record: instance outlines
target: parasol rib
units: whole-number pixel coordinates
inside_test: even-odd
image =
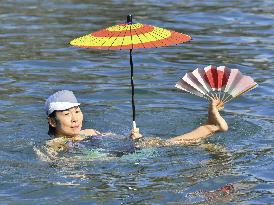
[[[150,34],[152,35],[150,36],[152,36],[156,39],[158,39],[155,41],[159,40],[159,36],[160,38],[160,43],[161,43],[160,46],[167,46],[169,45],[165,44],[161,42],[166,39],[167,37],[160,34],[162,33],[156,33],[154,29]],[[156,27],[154,28],[158,28],[160,27]],[[162,29],[160,28],[160,30],[164,30]]]
[[[113,33],[112,35],[108,36],[108,38],[100,45],[103,46],[104,46],[105,43],[110,42],[110,39],[116,34]],[[115,40],[116,38],[117,40],[117,36],[112,43],[111,43],[112,45]]]
[[[125,35],[127,32],[125,29],[124,31],[123,35],[124,33],[123,37],[122,42],[120,46],[120,50],[122,50],[122,47],[124,43],[125,37]]]
[[[101,44],[100,46],[104,45],[108,39],[107,38],[104,42],[101,38],[99,38],[92,36],[92,33],[91,35],[94,40],[91,39],[90,41],[93,42],[97,42]],[[105,37],[109,38],[112,36],[107,34],[107,36]]]
[[[140,35],[144,35],[143,36],[145,35],[143,34],[138,35],[136,31],[134,30],[136,29],[133,30],[135,34],[136,35],[143,46],[143,48],[146,48],[145,43],[143,43],[143,41],[141,39]],[[131,25],[135,28],[137,28],[133,25]]]
[[[111,48],[115,42],[115,40],[119,39],[117,38],[119,37],[123,37],[120,45],[121,46],[123,45],[124,39],[126,32],[126,30],[123,30],[124,32],[119,33],[117,37],[116,38],[109,47],[110,50]],[[121,47],[120,48],[121,51]]]

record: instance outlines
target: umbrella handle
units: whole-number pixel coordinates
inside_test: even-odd
[[[133,129],[136,129],[137,128],[136,123],[137,122],[133,121]]]
[[[134,95],[134,88],[133,73],[133,64],[132,53],[132,49],[130,49],[130,58],[131,74],[131,79],[132,95],[132,105],[133,119],[133,123],[132,121],[133,125],[132,124],[134,130],[135,129],[137,128],[135,120],[135,110]],[[127,22],[128,24],[132,24],[132,16],[131,14],[127,16]]]
[[[135,116],[135,110],[134,95],[134,88],[133,73],[133,66],[132,53],[132,49],[130,49],[130,58],[131,74],[131,80],[132,96],[132,105],[133,121],[133,129],[137,128],[136,127]]]

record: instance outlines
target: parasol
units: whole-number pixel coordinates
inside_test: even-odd
[[[128,15],[126,23],[113,26],[98,31],[75,39],[70,42],[71,45],[84,48],[88,48],[108,50],[129,50],[130,52],[131,79],[132,97],[133,126],[133,128],[136,128],[135,115],[134,90],[132,49],[148,48],[161,47],[186,42],[191,40],[191,37],[185,34],[180,33],[173,31],[154,26],[138,23],[132,23],[132,15]]]

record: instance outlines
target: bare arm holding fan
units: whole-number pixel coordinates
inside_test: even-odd
[[[176,84],[175,87],[185,92],[201,97],[205,98],[210,101],[208,113],[208,119],[207,123],[188,133],[177,136],[170,139],[161,144],[163,145],[182,144],[190,144],[198,142],[206,138],[216,132],[221,131],[228,131],[228,126],[225,120],[220,116],[219,110],[223,108],[224,104],[249,91],[257,86],[257,84],[251,77],[244,75],[237,69],[230,69],[224,66],[215,67],[215,66],[210,65],[204,68],[198,68],[191,72],[186,73]],[[141,137],[140,133],[138,128],[133,130],[131,134],[131,138],[135,140]]]
[[[217,100],[212,100],[210,104],[209,103],[208,115],[208,119],[207,123],[203,125],[188,133],[177,136],[167,140],[173,144],[183,143],[184,144],[189,144],[196,143],[210,136],[216,132],[222,131],[226,131],[228,130],[228,126],[226,122],[222,117],[219,112],[220,111],[218,110],[223,108],[223,104],[221,101]]]
[[[216,132],[221,131],[226,131],[228,130],[228,126],[226,122],[222,117],[219,112],[219,110],[223,108],[224,104],[219,100],[212,100],[210,104],[209,103],[208,115],[208,119],[207,123],[203,125],[188,133],[173,137],[171,139],[167,140],[166,139],[166,143],[161,143],[164,145],[185,144],[191,144],[196,143],[210,136]],[[131,137],[132,139],[136,140],[141,138],[142,136],[139,131],[139,128],[135,128],[137,129],[132,130]],[[153,141],[158,144],[159,144],[158,141]],[[150,146],[154,144],[148,143],[150,144]]]

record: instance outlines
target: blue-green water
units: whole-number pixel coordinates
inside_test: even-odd
[[[274,55],[274,2],[269,0],[221,1],[157,1],[153,0],[125,1],[118,0],[108,1],[84,1],[72,0],[68,1],[2,0],[0,4],[0,108],[1,131],[0,162],[0,204],[207,204],[272,204],[274,200],[274,167],[273,163],[274,103],[273,59]],[[245,74],[252,76],[258,83],[259,87],[236,100],[227,104],[222,114],[230,126],[229,132],[213,135],[201,146],[149,148],[118,157],[108,155],[110,151],[127,148],[122,139],[130,132],[131,120],[129,55],[127,51],[103,51],[72,48],[67,43],[74,38],[124,21],[128,13],[133,13],[135,21],[171,29],[191,35],[194,39],[186,44],[162,48],[134,50],[136,96],[137,124],[144,136],[157,136],[164,139],[189,131],[206,121],[207,101],[179,92],[174,88],[174,84],[184,73],[197,67],[203,67],[210,64],[221,65],[239,69]],[[80,101],[85,114],[85,127],[92,127],[103,132],[117,133],[117,138],[102,140],[102,146],[79,153],[76,159],[61,158],[57,163],[51,163],[41,160],[36,153],[34,147],[40,147],[48,138],[46,117],[43,110],[44,102],[48,95],[59,89],[72,89]],[[236,190],[227,197],[221,197],[211,201],[202,195],[198,197],[191,197],[190,193],[203,189],[208,191],[216,189],[231,182]]]

